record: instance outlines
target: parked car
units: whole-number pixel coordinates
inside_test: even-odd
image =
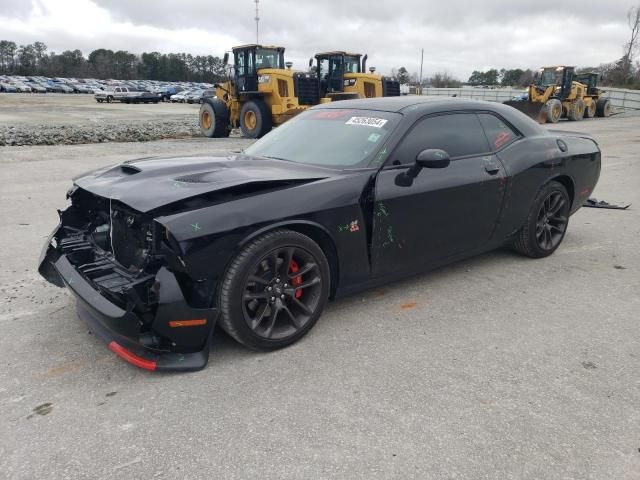
[[[51,92],[58,93],[73,93],[73,89],[62,83],[56,82],[49,82],[47,85],[47,90]]]
[[[187,103],[191,104],[196,103],[201,104],[205,98],[211,98],[215,96],[215,90],[211,89],[206,90],[202,89],[204,90],[199,90],[193,91],[188,94],[184,97]]]
[[[11,84],[17,89],[15,90],[19,93],[31,93],[31,88],[25,84],[20,82],[15,82],[15,81]]]
[[[79,93],[92,94],[94,93],[92,89],[88,86],[80,83],[73,83],[71,84],[67,84],[69,87],[73,89],[74,93]]]
[[[47,89],[39,84],[33,81],[26,84],[31,88],[32,92],[39,93],[46,93]]]
[[[114,88],[96,92],[94,96],[97,102],[100,103],[105,102],[110,103],[114,101],[117,101],[125,103],[159,103],[161,97],[157,94],[137,89],[121,86],[119,86]]]
[[[184,90],[180,92],[170,96],[170,101],[173,103],[185,103],[186,101],[186,96],[190,94],[192,90]]]
[[[595,187],[600,174],[601,152],[596,141],[586,134],[547,130],[514,108],[502,104],[458,99],[405,96],[388,98],[348,100],[314,106],[275,129],[241,153],[222,158],[192,157],[132,160],[76,178],[67,195],[71,203],[47,242],[39,271],[49,282],[69,288],[78,299],[78,313],[115,353],[136,366],[150,370],[197,370],[207,365],[211,334],[216,323],[240,343],[257,350],[271,350],[295,343],[316,324],[328,299],[360,290],[507,245],[530,258],[549,257],[562,243],[571,215],[579,209]]]
[[[178,93],[180,93],[185,90],[182,87],[178,86],[168,86],[170,87],[165,87],[161,92],[163,99],[163,101],[169,101],[172,95],[174,95]]]
[[[187,93],[184,97],[184,101],[189,104],[198,103],[200,102],[202,93],[204,92],[204,90],[198,89],[190,91],[188,94]]]
[[[17,92],[17,88],[13,85],[5,82],[0,82],[0,92],[12,93],[16,93]]]

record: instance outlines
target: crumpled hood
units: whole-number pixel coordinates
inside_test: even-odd
[[[186,157],[139,159],[97,170],[73,179],[76,185],[96,195],[121,202],[138,211],[143,213],[184,200],[213,192],[257,184],[264,185],[266,189],[289,183],[303,183],[326,178],[337,174],[334,170],[284,161],[242,156],[233,157]]]

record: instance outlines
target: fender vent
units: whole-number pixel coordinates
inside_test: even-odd
[[[223,167],[218,169],[212,170],[200,173],[174,178],[174,181],[184,183],[210,183],[213,181],[210,176],[213,173],[223,170]]]
[[[133,175],[138,173],[141,172],[141,169],[137,167],[130,165],[122,164],[124,165],[120,165],[120,168],[122,172],[128,175]]]

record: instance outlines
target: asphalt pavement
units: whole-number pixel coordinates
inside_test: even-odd
[[[43,242],[56,223],[55,208],[63,208],[71,177],[99,166],[142,156],[230,152],[248,145],[246,139],[190,139],[140,143],[0,148],[0,477],[10,479],[379,479],[640,479],[640,240],[640,117],[560,123],[556,128],[592,132],[604,151],[602,176],[593,196],[614,203],[633,203],[628,211],[583,209],[572,217],[564,244],[549,258],[534,261],[504,249],[331,303],[311,333],[292,347],[268,354],[251,352],[218,331],[206,370],[189,374],[156,374],[137,369],[116,357],[76,316],[72,296],[40,279],[35,268]]]

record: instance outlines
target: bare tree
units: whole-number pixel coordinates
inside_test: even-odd
[[[640,5],[635,7],[631,7],[627,14],[628,23],[631,30],[631,36],[629,41],[625,46],[625,53],[622,60],[623,62],[623,71],[625,78],[629,78],[631,75],[632,66],[634,57],[637,50],[640,45]]]

